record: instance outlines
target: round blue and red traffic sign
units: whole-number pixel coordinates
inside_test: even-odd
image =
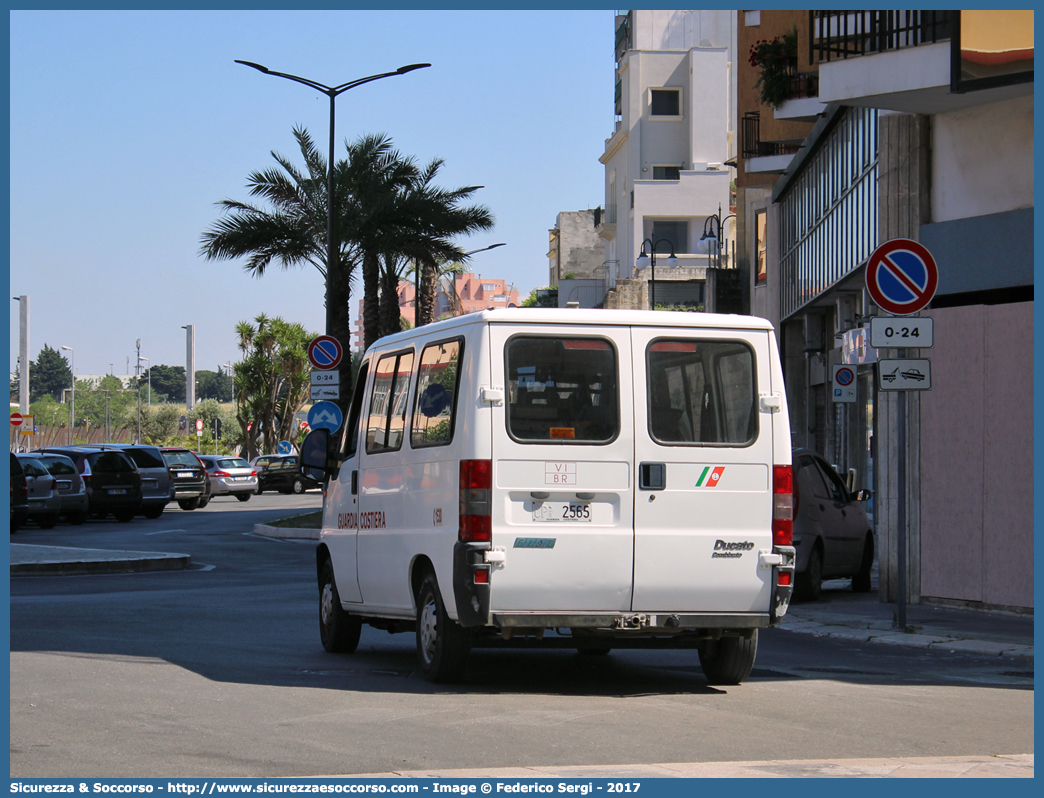
[[[835,375],[835,379],[838,384],[842,386],[848,386],[854,381],[855,377],[854,371],[848,367],[844,368],[838,369]]]
[[[343,352],[341,345],[338,340],[330,336],[322,335],[312,340],[308,346],[307,353],[310,362],[316,369],[327,370],[336,368],[342,360]]]
[[[911,315],[925,308],[935,295],[938,283],[938,273],[935,261],[927,249],[917,242],[906,239],[894,239],[879,246],[870,257],[866,271],[866,287],[873,301],[886,312],[893,315]]]

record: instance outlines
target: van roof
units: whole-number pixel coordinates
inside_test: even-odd
[[[570,324],[583,325],[675,327],[750,330],[772,330],[773,326],[767,319],[747,315],[670,311],[542,308],[504,308],[479,311],[436,322],[424,327],[405,331],[381,338],[377,343],[383,348],[422,335],[426,336],[446,332],[469,325],[485,323],[501,323]]]

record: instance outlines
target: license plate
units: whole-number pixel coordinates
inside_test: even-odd
[[[113,495],[126,495],[127,491],[126,489],[108,489],[108,494]]]
[[[178,472],[176,477],[185,478],[190,478],[194,476],[193,472]]]
[[[592,522],[591,504],[585,503],[545,501],[540,506],[533,510],[532,516],[534,521],[539,522]]]

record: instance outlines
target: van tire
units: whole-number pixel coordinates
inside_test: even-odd
[[[417,653],[421,672],[426,680],[437,683],[455,682],[461,680],[465,671],[472,644],[472,634],[448,617],[435,575],[429,572],[422,580],[416,596],[417,615],[416,626]]]
[[[874,550],[872,534],[868,534],[865,541],[862,558],[858,572],[852,578],[852,588],[853,592],[860,593],[870,592],[872,588],[871,579],[871,574],[874,556]]]
[[[818,601],[821,595],[822,587],[822,555],[818,543],[810,553],[808,563],[804,572],[798,574],[796,578],[798,595],[800,599],[808,601]]]
[[[738,685],[750,675],[756,657],[758,637],[758,633],[755,629],[750,638],[734,637],[723,637],[716,641],[709,641],[700,646],[698,650],[700,664],[709,684],[714,685]]]
[[[361,617],[347,614],[341,606],[334,578],[332,563],[328,560],[324,565],[320,579],[320,634],[322,645],[328,653],[353,653],[357,648],[361,634]]]

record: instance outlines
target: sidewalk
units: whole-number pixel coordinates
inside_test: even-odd
[[[907,630],[897,628],[897,604],[880,602],[875,577],[872,592],[864,594],[851,593],[849,580],[826,580],[820,601],[791,604],[778,628],[790,631],[883,645],[904,646],[930,650],[1016,658],[1032,661],[1034,656],[1034,616],[909,604],[906,609]]]
[[[191,564],[191,556],[187,554],[155,552],[125,551],[21,544],[11,542],[10,547],[11,575],[38,575],[49,574],[64,575],[110,573],[126,573],[186,569]]]

